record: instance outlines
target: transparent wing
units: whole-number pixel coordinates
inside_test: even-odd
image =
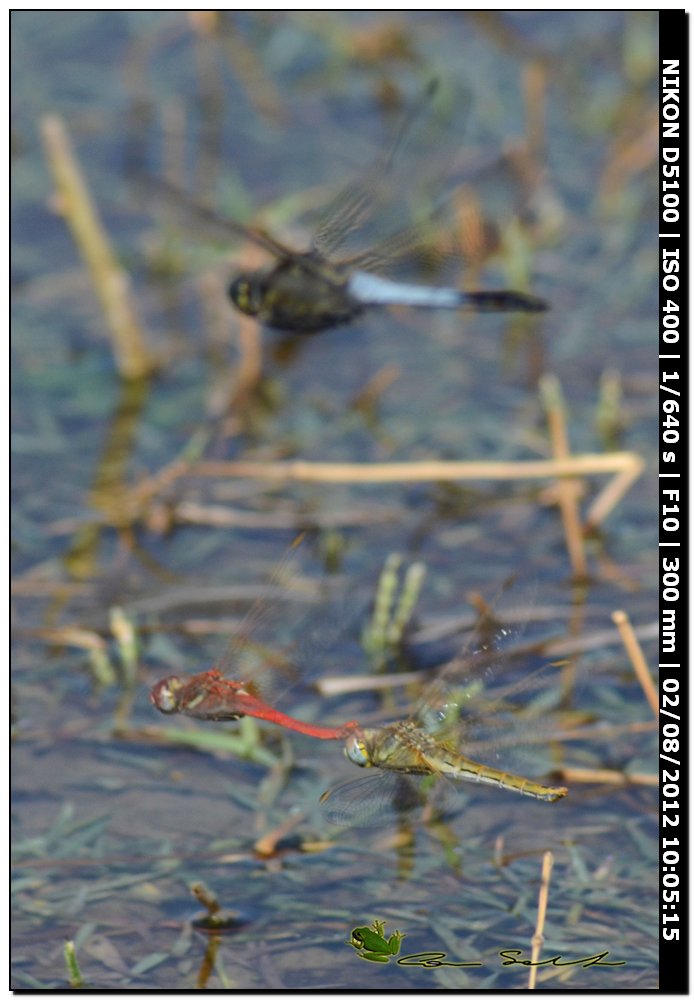
[[[459,243],[455,243],[437,222],[443,215],[433,210],[426,220],[405,227],[387,236],[371,247],[360,251],[342,260],[341,265],[350,269],[383,275],[405,275],[410,270],[420,275],[429,272],[438,273],[465,258],[463,248]]]
[[[154,200],[174,207],[177,212],[201,225],[212,234],[250,241],[276,258],[285,259],[294,257],[296,253],[263,230],[245,225],[223,216],[191,198],[189,194],[182,189],[162,178],[148,178],[147,188]]]
[[[451,97],[437,81],[431,81],[406,116],[390,149],[357,179],[346,186],[326,207],[315,228],[313,250],[346,266],[383,273],[402,272],[407,268],[420,270],[423,262],[432,266],[435,254],[434,222],[440,223],[444,213],[431,212],[435,197],[442,185],[442,176],[462,141],[462,127],[470,101],[468,95]],[[446,256],[439,251],[437,266]]]
[[[512,579],[505,583],[492,601],[487,602],[475,593],[471,599],[477,610],[477,620],[462,646],[460,652],[439,669],[435,678],[427,684],[415,705],[412,715],[413,720],[428,732],[438,737],[454,730],[462,713],[472,714],[472,705],[481,706],[483,699],[489,698],[503,676],[509,648],[524,632],[526,623],[522,619],[514,624],[505,624],[504,619],[511,593],[517,601],[516,581]]]
[[[344,783],[326,792],[321,798],[323,812],[329,822],[337,826],[372,827],[407,818],[412,812],[420,808],[427,799],[423,779],[389,771],[379,771]]]
[[[418,120],[425,116],[438,85],[438,81],[431,81],[402,124],[393,144],[374,164],[359,177],[349,182],[324,208],[317,223],[312,244],[313,250],[326,257],[334,256],[356,234],[363,229],[378,207],[382,207],[392,195],[392,176],[395,172],[395,166],[401,158],[407,135],[414,130]]]
[[[547,187],[541,167],[526,144],[518,143],[496,156],[461,167],[461,149],[471,101],[469,93],[448,92],[434,82],[427,87],[404,120],[392,147],[362,174],[361,178],[348,184],[326,208],[318,221],[312,249],[345,269],[366,271],[399,280],[417,280],[429,276],[458,282],[461,265],[479,267],[502,247],[507,229],[517,225],[533,239],[554,231],[561,222],[562,209]]]
[[[513,655],[526,628],[524,623],[509,625],[503,623],[505,611],[518,600],[517,590],[511,586],[505,589],[493,604],[485,609],[463,652],[443,667],[437,678],[427,685],[415,706],[411,721],[449,748],[482,763],[531,777],[547,771],[547,760],[540,748],[547,745],[556,726],[552,721],[563,694],[560,673],[555,665],[525,655],[517,658]]]
[[[273,652],[264,643],[264,630],[281,620],[288,598],[287,588],[296,558],[296,551],[303,540],[303,536],[299,536],[288,549],[272,571],[265,584],[260,595],[256,598],[223,651],[215,666],[221,673],[234,679],[244,680],[250,677],[260,677],[261,672],[266,675],[264,681],[268,690],[275,687],[276,681],[272,681],[273,674],[278,681],[282,679],[289,685],[299,679],[296,669],[285,657]]]
[[[299,575],[300,549],[305,537],[303,533],[296,539],[273,569],[261,591],[227,643],[215,666],[225,677],[245,683],[249,693],[274,705],[280,701],[298,684],[307,685],[314,671],[320,669],[324,651],[340,635],[350,611],[346,599],[337,599],[330,593],[325,581],[309,581]],[[291,624],[291,636],[283,637],[282,632]]]

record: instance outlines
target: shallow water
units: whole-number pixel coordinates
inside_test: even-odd
[[[418,617],[463,613],[466,593],[477,586],[492,594],[511,573],[536,580],[534,606],[566,609],[537,629],[539,637],[611,629],[610,612],[623,607],[640,628],[655,621],[655,481],[647,470],[589,543],[590,585],[574,589],[560,521],[543,481],[345,485],[195,476],[173,478],[131,529],[115,491],[163,469],[211,427],[206,458],[364,462],[535,459],[549,454],[537,377],[552,372],[562,381],[573,452],[632,449],[653,469],[654,158],[628,158],[629,142],[647,141],[657,67],[657,26],[653,13],[372,14],[235,14],[223,39],[179,13],[13,13],[14,298],[13,379],[15,654],[13,986],[64,989],[63,940],[74,939],[84,979],[100,989],[287,988],[526,988],[527,969],[499,958],[502,949],[531,950],[543,851],[555,854],[542,958],[582,959],[606,950],[618,965],[543,967],[538,980],[544,988],[652,988],[657,984],[655,788],[579,783],[554,807],[470,785],[446,823],[396,831],[341,831],[327,825],[316,808],[319,792],[354,773],[335,744],[232,723],[208,726],[154,715],[147,690],[157,678],[211,666],[229,621],[238,618],[300,528],[312,529],[297,558],[301,576],[316,583],[335,559],[346,594],[310,664],[315,677],[370,673],[357,638],[381,566],[392,551],[428,565]],[[541,318],[384,313],[281,350],[281,338],[265,333],[263,398],[222,426],[213,416],[238,370],[240,324],[223,290],[243,251],[197,233],[174,214],[152,213],[132,169],[169,167],[191,187],[241,214],[267,208],[267,225],[300,237],[299,211],[340,183],[382,139],[385,101],[397,84],[410,96],[436,71],[473,90],[466,151],[471,163],[490,162],[527,124],[522,92],[540,72],[534,56],[546,67],[544,156],[553,222],[529,256],[530,290],[547,298],[552,310]],[[38,118],[48,112],[62,114],[120,260],[127,267],[149,341],[168,361],[150,386],[126,393],[119,382],[99,306],[63,221],[49,211],[51,183],[38,138]],[[648,723],[650,712],[616,641],[585,654],[577,664],[592,680],[580,688],[580,707],[598,722]],[[557,764],[654,773],[654,736],[621,731],[615,738],[570,744]],[[482,962],[479,968],[363,962],[345,941],[376,918],[407,934],[399,955],[443,951],[450,962]],[[281,706],[321,722],[372,717],[387,707],[376,694],[355,693],[329,699],[296,688]],[[206,943],[189,925],[199,909],[189,886],[202,880],[239,919],[235,931],[221,939],[211,974],[203,965]],[[108,625],[113,607],[122,607],[138,629],[140,652],[134,667],[123,666]],[[622,379],[618,420],[598,423],[601,378],[612,371]],[[508,252],[481,268],[478,285],[491,288],[519,281]],[[303,602],[287,601],[276,631],[279,644],[307,627]],[[258,838],[294,818],[272,858],[253,850]],[[217,745],[188,746],[171,738],[204,730]],[[245,758],[226,738],[242,728],[249,742]],[[384,388],[365,406],[364,389],[380,372]],[[98,656],[112,666],[100,685],[94,677]],[[70,626],[82,631],[67,636],[35,631]],[[588,500],[606,480],[587,479]]]

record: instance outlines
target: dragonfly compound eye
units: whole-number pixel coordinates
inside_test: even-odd
[[[345,742],[345,756],[353,763],[361,767],[369,767],[371,764],[365,743],[361,738],[355,735],[351,735]]]
[[[150,695],[150,699],[153,705],[160,711],[165,714],[170,714],[178,711],[178,693],[183,684],[178,677],[172,676],[159,681],[152,689]]]
[[[243,313],[254,316],[258,313],[260,305],[259,297],[257,293],[257,284],[252,277],[245,275],[240,275],[233,280],[229,287],[228,294],[235,306]]]

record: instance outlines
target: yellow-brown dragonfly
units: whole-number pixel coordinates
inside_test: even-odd
[[[347,760],[362,768],[375,769],[373,774],[346,782],[328,791],[321,798],[328,820],[340,825],[371,825],[404,815],[424,803],[425,778],[436,784],[435,793],[445,795],[461,783],[485,784],[550,803],[567,795],[567,787],[545,784],[517,773],[521,751],[525,749],[525,764],[541,754],[526,752],[547,740],[548,727],[544,720],[548,702],[558,693],[559,686],[551,683],[552,664],[546,664],[519,681],[503,683],[509,661],[508,642],[522,630],[498,624],[478,628],[470,651],[450,662],[426,688],[408,719],[380,727],[356,726],[346,739],[344,749]],[[533,693],[538,703],[530,708],[523,701]]]

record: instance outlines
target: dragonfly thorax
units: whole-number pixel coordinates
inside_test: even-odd
[[[281,330],[299,333],[313,333],[352,321],[365,307],[350,294],[346,276],[318,256],[308,253],[289,256],[266,268],[238,275],[229,286],[229,296],[236,307],[243,313],[257,317],[263,323]]]
[[[437,753],[438,745],[420,727],[410,721],[395,723],[382,729],[362,729],[350,736],[345,743],[345,754],[349,760],[361,767],[373,767],[413,774],[431,774],[432,768],[426,758]]]

